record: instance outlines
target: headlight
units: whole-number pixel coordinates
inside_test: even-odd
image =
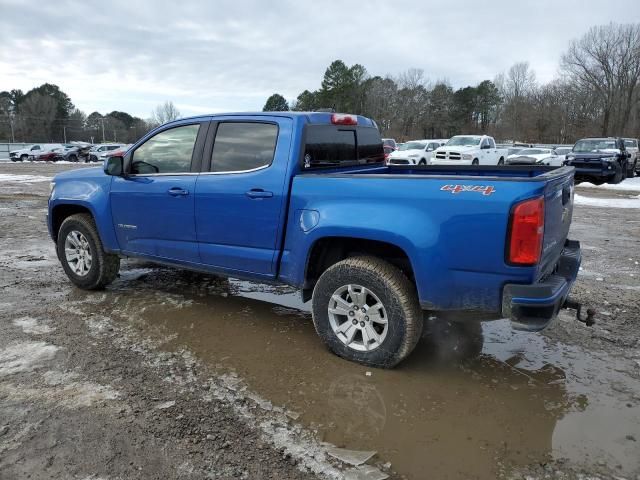
[[[416,154],[411,154],[409,155],[408,156],[408,157],[412,158],[416,158],[420,155]]]
[[[612,161],[616,161],[616,157],[605,157],[600,160],[602,160],[611,162]]]
[[[463,154],[461,158],[464,160],[471,160],[473,159],[473,155],[469,154]]]
[[[575,156],[569,156],[569,155],[565,157],[565,161],[571,161],[575,159]]]
[[[49,185],[50,188],[49,197],[51,197],[55,187],[55,182],[50,182]]]

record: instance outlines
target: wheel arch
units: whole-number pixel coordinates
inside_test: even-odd
[[[89,207],[79,204],[63,203],[65,204],[59,204],[54,206],[51,211],[51,236],[57,243],[58,233],[64,220],[72,215],[85,213],[90,215],[94,221],[96,217]]]
[[[313,289],[319,278],[328,268],[342,260],[351,257],[363,255],[373,256],[387,261],[398,268],[415,284],[414,268],[407,252],[400,246],[390,242],[357,237],[337,236],[327,236],[316,239],[311,246],[307,255],[304,271],[304,280],[302,288],[302,296],[304,301],[308,301],[311,297]]]

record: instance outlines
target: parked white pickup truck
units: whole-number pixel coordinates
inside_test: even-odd
[[[443,146],[435,150],[430,165],[503,165],[507,156],[508,150],[506,149],[497,148],[495,141],[492,137],[484,135],[459,135],[453,137]]]

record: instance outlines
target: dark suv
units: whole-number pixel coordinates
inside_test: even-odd
[[[633,177],[635,172],[623,139],[610,137],[608,138],[586,138],[577,141],[571,152],[566,155],[565,165],[574,166],[576,170],[575,177],[576,183],[583,181],[589,181],[598,185],[606,182],[616,184],[628,177]]]

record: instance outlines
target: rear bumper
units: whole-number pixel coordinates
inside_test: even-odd
[[[581,261],[581,251],[579,242],[567,240],[564,249],[556,267],[555,272],[543,281],[532,285],[508,284],[504,286],[502,302],[502,313],[504,317],[510,318],[513,328],[517,330],[536,331],[544,329],[556,316],[563,305],[577,276]]]

